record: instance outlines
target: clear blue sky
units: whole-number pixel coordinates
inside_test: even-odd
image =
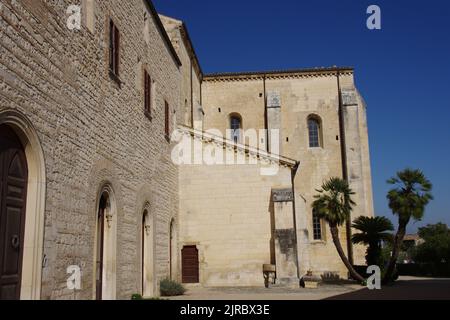
[[[218,72],[264,70],[338,65],[355,67],[357,85],[368,105],[368,112],[375,208],[377,214],[393,218],[386,201],[387,179],[405,167],[421,168],[434,184],[434,200],[427,209],[424,221],[411,226],[409,232],[427,223],[444,222],[450,224],[450,0],[407,1],[303,0],[230,0],[224,1],[202,0],[189,1],[175,0],[155,0],[154,4],[159,12],[185,21],[205,73]],[[382,12],[382,30],[371,31],[366,28],[366,8],[372,4],[380,5]]]

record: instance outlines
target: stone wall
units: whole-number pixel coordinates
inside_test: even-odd
[[[263,265],[274,263],[275,249],[275,227],[282,229],[293,228],[288,219],[293,219],[293,211],[287,206],[287,218],[280,215],[276,219],[272,199],[272,189],[292,188],[291,180],[292,166],[295,162],[288,165],[280,165],[277,174],[268,176],[261,174],[261,169],[270,166],[265,157],[258,160],[253,154],[247,157],[244,151],[236,151],[230,146],[224,149],[224,158],[230,159],[238,156],[246,160],[240,164],[205,165],[192,163],[180,166],[180,237],[180,247],[196,245],[199,252],[200,284],[207,286],[264,286]],[[204,152],[210,152],[208,148],[215,143],[206,138],[203,142]],[[202,141],[196,137],[197,144]],[[279,225],[275,226],[275,218]]]
[[[95,284],[93,269],[98,193],[103,183],[111,184],[116,201],[117,211],[116,298],[129,299],[132,293],[141,292],[141,223],[144,204],[148,201],[155,216],[156,230],[155,278],[159,280],[168,275],[168,229],[172,218],[177,219],[178,205],[178,180],[177,169],[170,160],[170,146],[164,136],[164,100],[169,103],[172,115],[175,111],[180,119],[184,118],[183,109],[179,109],[180,85],[180,71],[168,45],[144,1],[94,1],[90,18],[92,33],[83,23],[82,30],[69,30],[66,25],[68,6],[81,1],[2,0],[0,6],[0,113],[13,110],[27,117],[37,132],[44,153],[46,174],[44,261],[41,299],[90,299],[94,297]],[[120,62],[120,87],[108,74],[108,39],[109,17],[114,20],[121,33]],[[143,80],[143,66],[147,67],[157,85],[152,121],[144,115]],[[66,267],[79,264],[82,268],[82,290],[75,293],[66,289]],[[143,21],[145,11],[148,21]]]
[[[283,73],[263,73],[210,76],[205,76],[203,88],[203,104],[205,111],[205,129],[215,128],[223,132],[229,128],[229,114],[236,113],[241,114],[244,129],[262,129],[266,127],[265,98],[272,92],[279,94],[281,99],[281,110],[277,110],[276,121],[281,123],[280,138],[282,155],[300,161],[300,166],[294,182],[295,188],[299,260],[301,276],[310,270],[318,274],[334,272],[346,277],[347,272],[336,252],[328,227],[323,223],[323,239],[319,241],[313,240],[312,203],[317,190],[324,181],[333,176],[343,177],[339,120],[339,100],[336,70],[322,70],[318,69]],[[353,213],[353,218],[362,215],[373,216],[373,209],[366,113],[362,98],[358,97],[358,103],[354,107],[353,115],[349,117],[351,107],[348,106],[344,125],[347,138],[347,164],[350,172],[360,172],[349,177],[351,186],[356,192],[355,200],[358,204]],[[321,120],[321,148],[309,148],[308,116],[314,116]],[[342,88],[355,90],[352,69],[341,70],[341,84]],[[355,261],[360,264],[364,259],[364,247],[356,247],[355,252]],[[344,226],[341,230],[341,243],[346,248],[346,234]],[[271,118],[270,108],[267,113],[269,122]]]
[[[203,120],[203,116],[200,109],[201,103],[201,85],[202,75],[198,61],[194,58],[195,54],[193,50],[193,45],[187,37],[187,30],[182,21],[162,15],[159,16],[182,63],[181,72],[182,77],[181,82],[181,87],[180,106],[184,107],[185,118],[183,124],[187,126],[193,126],[194,122]]]

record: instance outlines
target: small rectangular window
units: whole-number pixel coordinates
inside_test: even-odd
[[[165,135],[166,139],[169,139],[170,135],[170,110],[169,105],[167,101],[165,101]]]
[[[151,117],[152,101],[152,81],[150,76],[146,70],[144,70],[144,106],[145,112],[147,116]]]
[[[320,218],[316,213],[317,212],[313,211],[313,232],[314,240],[318,241],[323,239],[322,232],[322,222]]]
[[[110,43],[109,47],[110,51],[109,60],[109,67],[112,74],[117,77],[119,76],[119,72],[120,48],[120,34],[118,28],[117,28],[112,20],[110,20]]]

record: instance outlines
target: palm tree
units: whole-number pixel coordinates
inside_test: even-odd
[[[388,184],[396,186],[388,192],[387,198],[393,214],[398,216],[398,229],[394,241],[392,254],[383,280],[386,282],[392,281],[395,271],[396,264],[406,231],[406,227],[412,218],[416,221],[420,221],[423,217],[426,205],[433,199],[431,192],[432,188],[432,184],[425,176],[422,171],[418,170],[407,169],[403,171],[398,172],[396,176],[388,180]]]
[[[394,228],[390,220],[384,217],[373,217],[361,216],[354,221],[352,227],[361,232],[353,234],[352,241],[355,244],[362,244],[367,245],[366,260],[368,266],[377,265],[381,267],[383,263],[381,257],[381,245],[383,241],[391,241],[393,237],[389,231],[393,231]]]
[[[339,237],[339,226],[341,226],[349,220],[352,208],[355,204],[351,197],[354,193],[350,188],[347,182],[339,178],[331,178],[330,180],[324,183],[321,190],[316,190],[320,193],[315,196],[315,200],[312,205],[313,209],[317,212],[318,216],[326,221],[329,225],[333,241],[339,255],[349,272],[352,278],[362,283],[364,282],[364,278],[356,272],[346,256],[341,245]]]

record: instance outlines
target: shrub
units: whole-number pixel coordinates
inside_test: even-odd
[[[169,297],[172,296],[178,296],[183,295],[186,291],[186,289],[179,283],[175,281],[169,279],[165,279],[160,282],[160,286],[161,296]]]
[[[133,294],[131,300],[143,300],[143,298],[141,294]]]

